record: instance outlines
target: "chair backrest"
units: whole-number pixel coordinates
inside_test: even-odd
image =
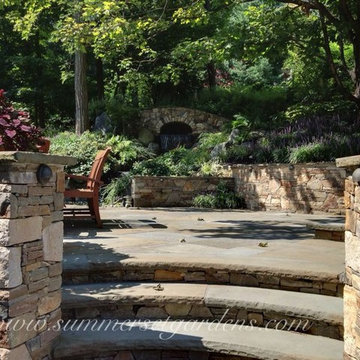
[[[96,156],[91,170],[89,175],[89,179],[87,183],[87,188],[92,190],[97,186],[99,186],[99,182],[101,181],[101,178],[104,166],[107,158],[111,150],[111,148],[107,148],[104,150],[102,150],[98,152]]]

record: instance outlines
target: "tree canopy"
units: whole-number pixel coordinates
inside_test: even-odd
[[[297,102],[326,101],[338,95],[360,106],[360,6],[357,0],[205,0],[198,1],[152,0],[103,1],[95,0],[1,0],[0,11],[3,20],[0,25],[0,72],[6,88],[20,101],[32,108],[37,122],[44,127],[46,118],[73,117],[74,95],[72,81],[74,74],[74,53],[86,54],[87,64],[82,65],[86,71],[91,111],[104,94],[107,101],[116,98],[118,102],[137,108],[166,104],[194,103],[201,92],[216,88],[225,90],[237,86],[250,86],[258,89],[282,86],[288,89],[288,106]]]

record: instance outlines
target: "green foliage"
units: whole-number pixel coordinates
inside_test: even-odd
[[[324,116],[332,114],[356,114],[357,110],[355,105],[351,102],[344,100],[341,98],[334,98],[330,101],[326,101],[317,103],[305,104],[297,104],[290,107],[285,111],[280,113],[275,117],[274,116],[274,121],[283,122],[283,123],[288,122],[292,123],[299,119],[312,117],[313,116]]]
[[[217,145],[227,140],[227,134],[223,132],[218,132],[216,133],[202,133],[199,138],[198,142],[197,149],[201,149],[205,151],[207,151],[211,150]]]
[[[214,193],[198,195],[193,199],[193,203],[195,207],[206,208],[228,209],[245,208],[244,200],[242,198],[235,194],[233,190],[229,188],[226,182],[220,181]]]
[[[122,169],[129,169],[134,162],[137,161],[150,158],[154,156],[152,153],[136,140],[131,140],[121,135],[113,135],[108,138],[106,142],[106,147],[111,147],[111,153],[113,158],[115,158],[117,163],[120,164]]]
[[[273,85],[277,83],[281,83],[281,79],[280,74],[275,72],[273,65],[270,64],[269,59],[263,57],[259,57],[253,62],[255,63],[249,65],[243,62],[237,60],[233,60],[225,62],[224,66],[226,71],[230,76],[233,82],[238,86],[251,86],[255,88],[260,88]]]
[[[161,155],[159,157],[138,163],[135,164],[131,172],[136,175],[149,176],[187,176],[192,174],[198,170],[200,166],[199,161],[198,153],[190,150],[183,147],[179,147]]]
[[[290,163],[296,164],[298,163],[319,162],[328,160],[329,149],[330,151],[329,145],[323,143],[317,142],[319,143],[314,143],[308,144],[292,149],[289,158]]]
[[[111,147],[111,154],[109,160],[106,164],[104,170],[104,174],[110,171],[115,172],[121,170],[126,170],[130,168],[135,161],[142,160],[150,157],[151,155],[143,146],[136,141],[130,140],[123,136],[114,135],[110,136],[105,136],[100,133],[85,132],[80,136],[70,132],[64,132],[51,139],[51,143],[50,152],[53,154],[74,156],[78,159],[78,163],[74,166],[68,168],[67,171],[77,174],[89,174],[95,157],[98,151],[107,147]]]
[[[277,113],[286,109],[288,100],[286,87],[282,86],[274,86],[257,89],[251,86],[233,86],[230,88],[217,88],[212,90],[206,89],[202,90],[198,95],[197,100],[191,106],[195,108],[212,113],[231,118],[235,115],[245,116],[253,127],[267,127],[271,126],[270,119]]]
[[[123,196],[127,195],[130,191],[131,179],[131,175],[123,175],[113,180],[103,189],[102,196],[102,200],[105,205],[116,205],[121,203]]]
[[[195,207],[202,208],[216,208],[216,196],[213,194],[206,194],[204,195],[197,195],[193,200],[193,204]]]
[[[122,98],[118,97],[113,97],[106,102],[106,110],[107,114],[113,122],[115,128],[118,133],[134,135],[134,130],[138,124],[139,114],[139,109],[126,103]]]
[[[224,142],[227,138],[227,134],[219,132],[220,133],[204,133],[200,135],[197,146],[191,149],[187,149],[183,147],[179,147],[163,154],[155,158],[134,164],[132,171],[133,174],[147,176],[186,176],[191,175],[199,171],[204,164],[210,160],[210,151],[218,144]]]

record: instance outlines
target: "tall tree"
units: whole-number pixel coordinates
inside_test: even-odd
[[[356,103],[360,110],[360,0],[274,0],[280,3],[290,4],[296,7],[308,15],[312,12],[317,12],[321,24],[321,28],[323,40],[323,45],[326,55],[327,61],[333,77],[340,91],[345,98]],[[350,62],[347,61],[344,50],[346,44],[350,44],[352,48],[352,58]],[[337,64],[332,44],[337,44],[340,54],[341,63]],[[348,87],[342,76],[345,72],[349,80],[351,80],[352,88]]]
[[[86,77],[87,69],[86,53],[80,50],[75,50],[75,79],[74,83],[75,87],[75,129],[77,134],[81,135],[84,131],[89,130],[90,126],[89,120],[88,105],[88,92],[87,81]]]

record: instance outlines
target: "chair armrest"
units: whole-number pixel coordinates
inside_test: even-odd
[[[67,178],[71,178],[77,180],[87,181],[91,181],[96,183],[100,185],[100,186],[104,184],[104,182],[102,181],[97,180],[86,176],[71,174],[65,174],[66,179]]]
[[[66,179],[67,178],[71,178],[77,180],[88,181],[88,177],[80,175],[70,174],[65,174]]]

